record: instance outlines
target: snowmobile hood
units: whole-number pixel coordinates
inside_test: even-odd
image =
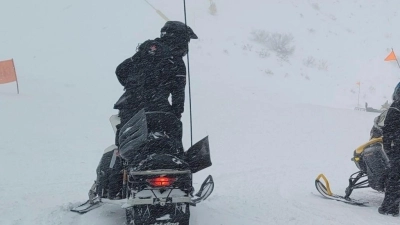
[[[372,144],[380,142],[384,142],[383,141],[382,137],[378,137],[380,138],[374,138],[370,140],[364,144],[360,146],[358,148],[357,147],[355,151],[357,154],[361,154],[364,151],[365,147],[366,147]]]

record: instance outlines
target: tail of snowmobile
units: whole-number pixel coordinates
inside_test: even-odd
[[[167,134],[165,126],[159,126],[159,116],[157,116],[155,125],[147,121],[146,113],[142,110],[129,120],[121,129],[119,133],[119,147],[118,151],[119,155],[124,161],[124,171],[123,179],[124,183],[121,196],[127,200],[120,206],[126,210],[127,224],[189,224],[190,212],[190,206],[194,206],[206,199],[210,196],[214,188],[214,182],[211,174],[207,177],[196,194],[194,194],[194,188],[192,184],[193,174],[212,165],[211,160],[208,136],[202,139],[184,153]],[[89,200],[85,203],[73,209],[74,212],[84,213],[101,205],[102,199],[93,195],[99,185],[94,185],[89,193]],[[112,123],[117,120],[113,117]],[[111,201],[106,198],[106,202]]]
[[[189,224],[190,214],[190,205],[194,206],[209,196],[213,190],[214,184],[212,177],[210,176],[205,180],[199,192],[195,196],[192,182],[193,174],[212,165],[210,157],[210,153],[208,137],[203,139],[194,145],[186,152],[180,152],[178,147],[171,138],[163,134],[167,133],[162,126],[157,124],[160,119],[159,115],[152,114],[147,118],[143,110],[136,115],[121,129],[119,141],[121,157],[125,158],[128,163],[127,202],[123,206],[126,210],[127,220],[127,224]],[[167,113],[162,121],[174,120]],[[152,124],[151,118],[156,118],[156,124]],[[172,127],[174,122],[170,121],[169,123]],[[149,139],[147,134],[152,134]]]
[[[359,205],[363,205],[368,202],[358,201],[350,198],[352,191],[356,189],[366,188],[370,187],[375,190],[383,192],[385,189],[385,179],[389,161],[383,148],[382,137],[377,138],[373,138],[366,143],[360,146],[355,150],[351,159],[359,170],[359,171],[350,175],[349,184],[345,191],[345,195],[343,196],[333,194],[330,188],[327,178],[322,173],[316,178],[315,183],[317,189],[321,195],[327,198],[352,204]]]
[[[214,186],[212,176],[209,176],[203,183],[198,193],[193,195],[194,189],[192,182],[192,174],[190,170],[169,170],[158,169],[158,170],[130,171],[128,182],[128,191],[127,202],[121,207],[126,209],[127,220],[127,224],[189,224],[190,216],[190,206],[194,206],[198,203],[206,199],[212,193]]]

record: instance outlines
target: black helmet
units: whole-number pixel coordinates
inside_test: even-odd
[[[395,88],[392,96],[393,101],[397,101],[400,100],[400,81]]]
[[[161,32],[161,40],[169,46],[172,53],[176,55],[183,56],[187,54],[188,50],[188,43],[189,43],[191,39],[198,39],[197,35],[196,35],[190,27],[183,23],[178,21],[167,21],[165,25],[162,27]]]
[[[190,39],[198,39],[197,35],[196,35],[190,27],[183,23],[179,21],[167,21],[165,25],[162,27],[161,32],[161,38],[172,37],[176,38],[182,41],[187,40],[185,41],[189,43]]]

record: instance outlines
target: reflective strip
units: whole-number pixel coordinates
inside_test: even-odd
[[[111,145],[105,149],[103,154],[107,153],[114,150],[118,148],[114,143],[113,145]]]
[[[172,197],[168,200],[168,202],[166,198],[157,198],[139,199],[140,198],[128,199],[127,201],[123,206],[122,204],[122,208],[128,208],[137,205],[156,205],[161,203],[165,204],[166,203],[193,203],[191,197]]]
[[[176,75],[176,77],[186,77],[186,75]]]
[[[394,109],[400,112],[400,110],[394,107],[390,107],[389,109]]]
[[[116,160],[118,150],[116,148],[113,153],[111,161],[109,167],[110,168],[112,169],[114,167]]]

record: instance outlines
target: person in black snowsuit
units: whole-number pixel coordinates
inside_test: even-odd
[[[177,141],[183,150],[182,143],[182,126],[180,119],[184,109],[186,78],[186,67],[183,58],[187,53],[190,40],[198,38],[191,28],[178,21],[168,21],[161,30],[161,37],[153,40],[149,40],[140,45],[137,52],[131,57],[127,59],[118,66],[116,70],[117,77],[122,86],[124,86],[125,92],[113,107],[119,110],[119,116],[122,122],[117,126],[116,143],[118,147],[118,141],[119,131],[140,109],[145,109],[146,112],[159,112],[172,113],[178,119],[171,130],[169,135]],[[171,94],[172,105],[168,99]]]
[[[146,118],[149,131],[154,130],[161,127],[167,130],[167,135],[172,138],[175,142],[179,152],[183,154],[182,135],[182,124],[180,120],[184,109],[186,78],[186,68],[183,58],[188,52],[188,45],[191,39],[196,39],[198,38],[191,28],[178,21],[169,21],[161,28],[161,37],[153,40],[147,40],[137,48],[137,52],[131,57],[123,61],[116,69],[116,73],[118,80],[125,90],[123,94],[115,104],[113,109],[118,109],[121,122],[117,127],[115,145],[119,147],[119,134],[122,127],[137,113],[143,109],[149,113],[156,112]],[[115,151],[108,151],[103,156],[96,171],[97,175],[96,190],[88,193],[94,193],[112,199],[118,198],[122,185],[122,179],[121,172],[123,168],[121,158],[117,157],[112,169],[109,165]],[[162,116],[163,113],[168,113],[170,116]],[[168,100],[171,95],[172,105]],[[170,119],[172,115],[175,119]]]
[[[387,112],[386,117],[384,121],[383,134],[383,146],[386,153],[389,159],[389,166],[387,175],[385,195],[384,199],[381,205],[378,210],[379,213],[384,214],[389,214],[395,216],[399,216],[400,190],[400,82],[396,87],[392,96],[393,102]]]

